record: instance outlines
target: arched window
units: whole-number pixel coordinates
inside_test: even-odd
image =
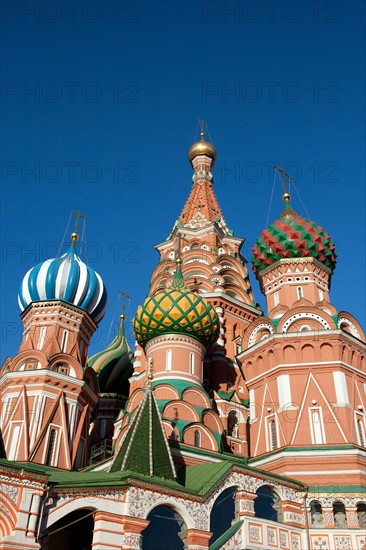
[[[142,550],[184,550],[184,544],[179,535],[186,530],[186,527],[183,520],[179,514],[168,506],[161,505],[152,510],[147,517],[149,524],[146,529],[142,532]]]
[[[311,517],[311,524],[313,528],[322,528],[324,525],[322,508],[321,504],[317,501],[313,501],[310,503]]]
[[[275,292],[274,293],[274,306],[277,306],[279,303],[279,295],[277,291]]]
[[[357,429],[358,433],[359,441],[360,446],[365,447],[365,432],[364,423],[362,418],[361,415],[357,415],[358,417],[356,421],[357,425]]]
[[[201,435],[199,430],[195,430],[194,433],[194,444],[196,447],[200,447],[201,443]]]
[[[69,332],[66,330],[64,330],[62,337],[61,348],[61,352],[64,353],[66,352],[68,340]]]
[[[320,288],[319,291],[319,299],[321,302],[324,298],[324,295],[322,290]]]
[[[238,419],[236,411],[231,411],[229,412],[228,419],[228,435],[236,438],[238,435]]]
[[[274,492],[272,488],[267,486],[261,486],[256,492],[257,496],[254,502],[254,507],[255,517],[256,517],[273,521],[280,522],[282,521],[282,506],[281,501],[278,495]]]
[[[190,354],[190,374],[194,375],[195,363],[195,359],[194,354],[192,351]]]
[[[357,512],[358,524],[360,528],[361,529],[366,529],[366,503],[365,503],[362,502],[357,504]]]
[[[172,350],[170,349],[168,349],[166,353],[166,371],[171,371],[172,369]]]
[[[45,462],[46,466],[50,466],[54,465],[53,462],[55,448],[56,438],[56,430],[51,428],[50,432],[47,451]]]
[[[42,349],[44,344],[47,328],[43,326],[44,327],[41,327],[38,340],[37,349],[40,350]]]
[[[343,503],[339,501],[335,501],[333,505],[333,509],[334,525],[335,528],[346,528],[348,527],[345,507]]]
[[[212,508],[210,518],[210,530],[213,534],[210,540],[210,546],[230,528],[236,519],[236,487],[230,487],[221,493],[216,500]]]
[[[192,244],[191,249],[194,250],[198,249],[199,248],[199,244],[196,242]]]
[[[298,299],[301,299],[303,296],[303,290],[301,286],[299,286],[298,285],[297,290]]]
[[[278,448],[277,434],[276,426],[276,422],[273,418],[269,420],[269,428],[270,446],[270,450],[274,450]]]

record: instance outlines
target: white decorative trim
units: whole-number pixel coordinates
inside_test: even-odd
[[[343,317],[338,319],[338,326],[342,331],[341,327],[341,323],[345,324],[350,327],[351,331],[353,336],[357,337],[359,340],[360,336],[359,332],[356,327],[349,319]]]
[[[250,336],[248,343],[248,347],[249,347],[255,343],[255,340],[258,332],[259,332],[263,329],[268,329],[271,335],[272,333],[273,335],[273,327],[268,323],[261,323],[255,327]]]
[[[290,317],[284,324],[282,328],[282,333],[286,333],[291,324],[295,321],[300,319],[307,318],[312,319],[320,323],[326,330],[330,330],[331,327],[327,321],[319,315],[317,315],[314,313],[308,313],[304,312],[302,313],[298,313]]]
[[[316,458],[320,458],[324,460],[328,457],[338,457],[341,461],[346,456],[355,456],[366,457],[366,452],[361,450],[345,449],[333,450],[327,449],[321,450],[314,447],[309,451],[284,451],[278,450],[275,456],[272,456],[250,462],[249,463],[250,466],[257,468],[283,458],[307,458],[311,459]],[[326,471],[326,473],[334,475],[335,471],[339,473],[339,469]],[[350,473],[358,473],[358,471],[348,470],[346,471]],[[281,475],[291,475],[287,472]],[[295,471],[291,473],[295,476]],[[296,474],[298,476],[299,472],[298,470]],[[314,471],[311,472],[314,476]]]
[[[175,333],[167,333],[151,338],[145,347],[145,355],[147,356],[152,347],[157,344],[165,342],[179,342],[188,343],[199,350],[201,354],[205,355],[206,351],[204,345],[200,343],[197,339],[191,336],[185,334]]]

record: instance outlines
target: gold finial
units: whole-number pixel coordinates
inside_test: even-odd
[[[86,220],[86,216],[85,216],[79,211],[71,211],[71,214],[74,214],[76,217],[74,230],[72,234],[71,235],[72,245],[75,246],[76,242],[79,238],[78,227],[80,218],[83,218],[84,222]]]
[[[204,137],[205,135],[204,131],[205,123],[204,125],[204,120],[199,121],[201,122],[201,130],[200,135],[201,141],[204,141]]]
[[[199,119],[199,122],[201,126],[200,136],[200,140],[193,144],[189,150],[188,154],[188,158],[190,162],[197,156],[201,155],[208,156],[212,161],[212,165],[216,159],[216,150],[213,144],[205,141],[205,126],[206,126],[204,121]]]
[[[120,317],[121,320],[123,320],[127,317],[125,316],[126,304],[126,300],[129,299],[131,300],[132,298],[124,291],[118,290],[118,292],[119,296],[123,296],[124,297],[121,309],[122,311]]]
[[[281,175],[281,179],[284,192],[282,196],[283,202],[284,200],[285,205],[289,205],[291,198],[291,196],[288,190],[287,185],[286,178],[288,178],[288,181],[290,185],[292,179],[294,178],[285,172],[284,168],[280,168],[275,166],[274,169],[278,171]]]
[[[153,373],[153,359],[154,358],[150,357],[148,362],[147,377],[147,384],[150,389],[152,387]]]

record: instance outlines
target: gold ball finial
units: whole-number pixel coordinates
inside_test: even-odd
[[[154,358],[150,357],[148,363],[148,371],[147,375],[148,381],[151,385],[151,383],[153,379],[153,359]]]
[[[79,234],[77,232],[73,232],[71,235],[71,239],[74,244],[79,238]]]
[[[213,163],[215,162],[216,158],[216,150],[213,144],[205,141],[205,135],[203,127],[203,121],[202,123],[202,128],[200,134],[200,141],[193,144],[190,148],[188,152],[188,158],[191,163],[196,156],[203,155],[207,156],[212,159]]]
[[[176,264],[179,265],[183,264],[182,263],[182,260],[179,256],[176,260]]]
[[[291,195],[287,192],[285,192],[282,196],[282,198],[285,204],[289,204],[289,203],[291,199]]]
[[[127,317],[123,314],[121,314],[119,318],[120,318],[121,321],[124,321],[126,318]]]

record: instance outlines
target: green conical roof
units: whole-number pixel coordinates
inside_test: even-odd
[[[119,393],[128,393],[128,379],[133,373],[133,354],[125,336],[124,327],[124,316],[121,314],[120,323],[116,336],[108,347],[90,358],[87,364],[97,372],[100,392]]]
[[[155,477],[174,480],[176,476],[175,469],[167,439],[165,433],[157,403],[150,379],[145,390],[145,394],[139,406],[138,410],[110,469],[111,473],[119,470],[134,472],[149,477]]]

